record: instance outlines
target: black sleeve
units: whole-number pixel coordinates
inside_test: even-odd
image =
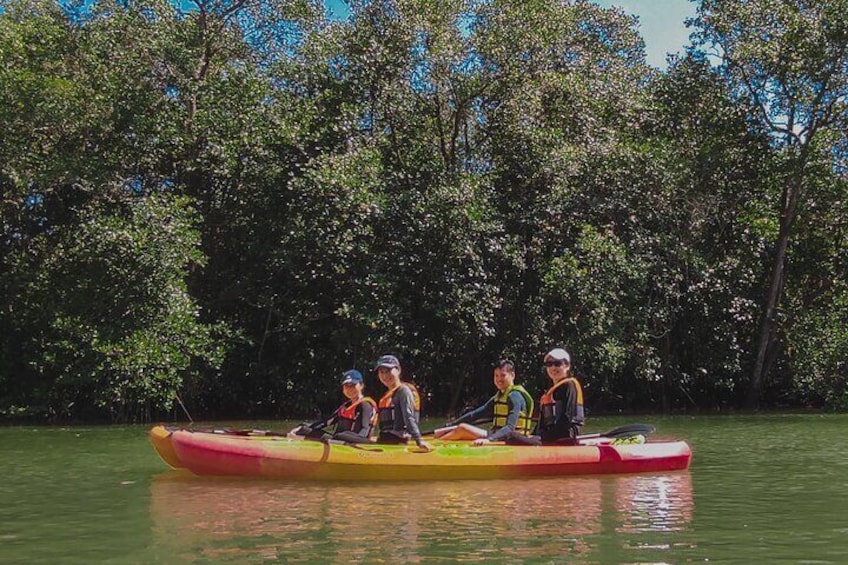
[[[555,393],[555,397],[557,401],[562,403],[562,408],[559,419],[555,423],[554,428],[559,437],[575,437],[574,425],[577,414],[577,391],[574,382],[568,382],[565,387],[560,387]]]
[[[326,419],[314,422],[307,426],[312,430],[320,430],[325,428],[331,425],[335,422],[335,413]]]
[[[566,399],[565,409],[564,411],[567,416],[569,424],[577,423],[578,419],[577,389],[575,384],[573,381],[568,383],[568,387]]]
[[[341,409],[344,405],[343,404],[333,412],[330,416],[323,420],[310,424],[310,428],[316,430],[326,428],[332,425],[337,422],[338,418],[338,414]]]

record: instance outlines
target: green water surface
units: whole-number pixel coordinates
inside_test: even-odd
[[[586,431],[600,431],[635,420],[657,425],[657,437],[686,438],[694,450],[692,469],[685,472],[605,477],[572,477],[506,481],[473,481],[406,483],[311,483],[200,478],[166,468],[147,441],[148,427],[0,427],[0,564],[300,563],[848,563],[848,415],[789,414],[781,415],[593,419]],[[291,423],[250,422],[249,426],[285,430]]]

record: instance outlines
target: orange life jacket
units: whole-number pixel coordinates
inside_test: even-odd
[[[541,396],[540,401],[540,418],[542,423],[546,425],[553,425],[560,416],[561,405],[554,400],[554,391],[568,382],[574,382],[577,395],[577,406],[582,408],[583,404],[583,397],[582,388],[578,380],[573,377],[568,377],[556,383]]]
[[[336,413],[338,419],[336,428],[336,432],[345,431],[351,431],[358,434],[362,427],[357,416],[358,408],[362,402],[366,402],[372,404],[373,412],[369,424],[372,429],[377,420],[377,405],[375,401],[369,397],[364,397],[354,402],[347,402],[340,406]]]
[[[378,409],[380,428],[384,430],[393,429],[394,421],[394,410],[393,397],[395,393],[400,387],[404,386],[410,389],[413,395],[413,406],[417,417],[420,413],[421,403],[419,392],[413,383],[401,382],[399,386],[387,391],[379,401]]]

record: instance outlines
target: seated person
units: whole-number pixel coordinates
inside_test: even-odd
[[[352,443],[371,443],[370,436],[377,418],[377,406],[374,400],[363,395],[364,383],[361,373],[356,370],[350,370],[343,373],[342,385],[343,393],[347,399],[333,414],[326,419],[310,424],[304,424],[293,430],[289,435],[303,436],[309,439],[324,441],[332,439]],[[335,424],[332,432],[325,429]]]
[[[435,430],[435,437],[444,440],[473,440],[473,445],[480,446],[495,441],[509,441],[512,435],[528,436],[531,431],[531,418],[533,410],[533,400],[529,393],[520,385],[515,385],[515,367],[512,361],[503,359],[494,364],[493,373],[493,380],[498,392],[485,403],[479,407],[464,414],[443,428]],[[492,428],[487,430],[468,424],[481,419],[492,420]]]
[[[401,381],[401,367],[397,358],[393,355],[384,355],[378,359],[375,369],[382,384],[388,389],[379,402],[378,407],[379,434],[377,443],[392,444],[406,444],[409,439],[413,439],[421,451],[430,451],[431,447],[424,441],[418,425],[420,410],[420,397],[416,388],[410,383]]]
[[[546,354],[543,363],[552,385],[541,397],[539,404],[540,414],[534,435],[526,438],[515,438],[517,443],[528,445],[579,445],[578,436],[582,430],[585,419],[582,388],[579,381],[574,377],[569,375],[570,367],[570,355],[563,348],[555,348]]]

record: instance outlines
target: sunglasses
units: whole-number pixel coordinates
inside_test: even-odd
[[[543,363],[545,367],[560,367],[568,364],[567,363],[567,362],[563,360],[557,360],[555,361],[546,361]]]

